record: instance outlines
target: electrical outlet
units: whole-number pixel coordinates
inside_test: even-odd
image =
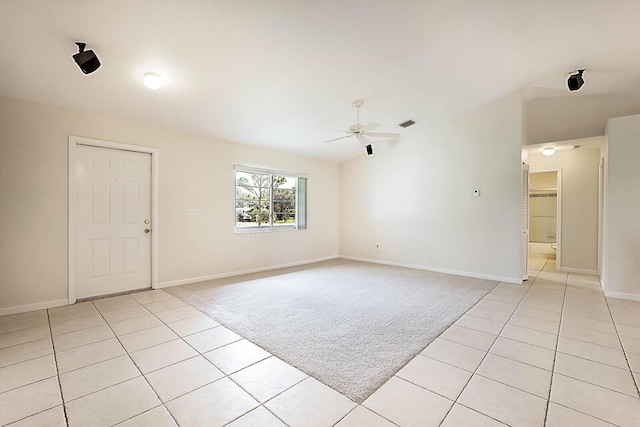
[[[427,252],[426,257],[427,260],[432,260],[432,254],[429,252]]]
[[[198,216],[199,214],[199,210],[196,208],[190,208],[186,209],[186,215],[189,216]]]
[[[203,269],[207,267],[207,261],[203,259],[201,262],[201,268],[203,268]]]

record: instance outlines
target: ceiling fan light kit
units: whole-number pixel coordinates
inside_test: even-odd
[[[344,131],[350,135],[348,135],[332,139],[324,142],[332,142],[347,138],[354,137],[365,147],[368,156],[373,155],[373,148],[367,137],[397,139],[401,134],[392,133],[370,132],[382,125],[372,122],[366,125],[360,124],[359,110],[364,104],[364,100],[358,99],[352,102],[352,106],[356,109],[357,115],[357,124],[351,125],[347,131]]]

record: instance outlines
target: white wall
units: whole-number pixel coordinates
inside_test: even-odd
[[[339,164],[294,155],[161,128],[109,117],[84,113],[0,96],[0,313],[37,308],[64,302],[68,296],[68,139],[70,135],[160,148],[159,241],[159,280],[161,285],[196,280],[208,277],[338,256],[338,238]],[[247,234],[234,234],[234,164],[239,164],[308,174],[308,230]],[[198,208],[201,215],[186,217],[185,208]],[[201,260],[207,260],[207,268],[201,268]]]
[[[604,137],[598,137],[585,140],[572,140],[571,145],[584,145],[578,149],[560,149],[552,156],[544,156],[530,145],[528,160],[530,167],[530,173],[562,170],[561,195],[561,229],[559,234],[561,239],[560,245],[562,270],[594,274],[598,272],[598,192],[599,178],[600,144],[604,143]],[[585,146],[584,143],[594,144],[594,140],[598,144]],[[567,145],[565,140],[562,145]]]
[[[361,156],[340,164],[340,252],[342,256],[505,280],[520,283],[520,217],[522,122],[522,99],[520,94],[514,94],[462,114],[453,119],[433,124],[418,123],[393,144],[374,144],[374,157]],[[480,190],[480,198],[472,197],[474,188]],[[432,260],[427,260],[427,252],[432,253]]]
[[[606,180],[605,212],[604,263],[605,267],[603,285],[607,296],[640,300],[640,168],[638,162],[640,158],[640,115],[609,119],[607,126],[608,150],[605,168]]]

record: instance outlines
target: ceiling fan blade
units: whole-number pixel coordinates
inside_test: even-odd
[[[363,127],[361,130],[362,133],[368,133],[368,132],[381,126],[380,124],[372,122]]]
[[[373,132],[369,132],[368,131],[367,136],[374,137],[387,138],[391,138],[395,139],[400,137],[400,134],[392,133],[385,133]]]
[[[336,138],[329,140],[323,142],[328,143],[336,141],[347,138],[354,136],[351,134],[349,134],[349,135]]]
[[[364,134],[358,134],[357,137],[360,143],[365,146],[371,144],[369,140],[366,138]]]

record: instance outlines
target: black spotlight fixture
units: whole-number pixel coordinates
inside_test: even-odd
[[[91,74],[99,68],[101,64],[98,58],[92,50],[85,51],[86,43],[82,42],[75,42],[79,49],[79,52],[73,55],[73,58],[80,68],[84,74]]]
[[[568,90],[572,92],[577,91],[582,87],[584,83],[583,74],[585,70],[586,69],[578,69],[577,72],[571,75],[570,76],[567,81]]]
[[[368,156],[374,155],[373,154],[373,149],[371,144],[367,144],[369,145],[366,145],[366,151]]]

